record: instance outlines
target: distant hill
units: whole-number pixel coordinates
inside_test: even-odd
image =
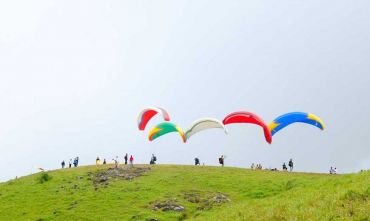
[[[163,165],[149,166],[139,165],[132,169],[125,167],[118,169],[110,169],[111,165],[103,166],[90,166],[39,173],[0,184],[0,220],[64,220],[162,220],[195,220],[200,221],[207,220],[211,221],[226,220],[234,221],[241,220],[357,220],[370,221],[370,170],[356,174],[338,175],[281,172],[271,171],[254,171],[241,168]]]

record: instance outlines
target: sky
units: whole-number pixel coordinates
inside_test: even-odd
[[[328,172],[330,166],[337,167],[339,173],[348,173],[370,168],[370,30],[370,1],[286,1],[217,1],[211,0],[175,1],[64,1],[45,0],[41,1],[0,1],[0,181],[37,172],[36,168],[57,169],[62,161],[79,156],[81,165],[94,164],[96,156],[109,161],[117,155],[121,161],[125,153],[133,154],[137,163],[149,163],[151,153],[157,154],[159,164],[193,164],[194,158],[199,157],[202,164],[217,166],[220,154],[226,155],[226,166],[248,167],[253,163],[261,163],[264,167],[281,168],[282,163],[293,157],[296,171],[315,172]],[[217,129],[205,131],[195,135],[184,145],[178,135],[173,133],[151,142],[147,139],[148,130],[163,120],[158,116],[149,122],[147,130],[143,132],[137,130],[137,115],[146,106],[157,106],[167,109],[174,123],[185,129],[200,117],[212,117],[222,120],[229,112],[245,110],[256,113],[268,123],[281,114],[293,111],[309,112],[320,116],[326,125],[325,131],[303,124],[294,124],[276,134],[271,145],[266,143],[260,127],[253,125],[228,125],[228,135]]]

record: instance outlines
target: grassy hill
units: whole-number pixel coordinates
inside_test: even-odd
[[[144,220],[228,220],[232,221],[243,220],[370,220],[370,171],[355,174],[339,175],[296,173],[265,171],[253,171],[239,168],[217,167],[158,165],[152,167],[141,165],[131,169],[124,167],[120,169],[110,169],[111,165],[91,166],[60,170],[36,174],[0,184],[0,220]]]

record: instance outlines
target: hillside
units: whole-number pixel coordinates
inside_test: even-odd
[[[355,174],[339,175],[296,173],[265,171],[253,171],[241,168],[189,166],[158,165],[151,167],[142,165],[130,170],[124,167],[118,170],[110,169],[111,165],[104,166],[90,166],[39,173],[0,184],[0,220],[154,220],[228,220],[232,221],[241,220],[370,220],[370,171]]]

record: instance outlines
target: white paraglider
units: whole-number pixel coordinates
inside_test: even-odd
[[[210,118],[202,118],[192,123],[188,130],[185,133],[186,140],[187,140],[192,136],[197,133],[204,130],[215,128],[223,129],[226,134],[227,134],[227,131],[223,123],[220,121],[216,119]]]

